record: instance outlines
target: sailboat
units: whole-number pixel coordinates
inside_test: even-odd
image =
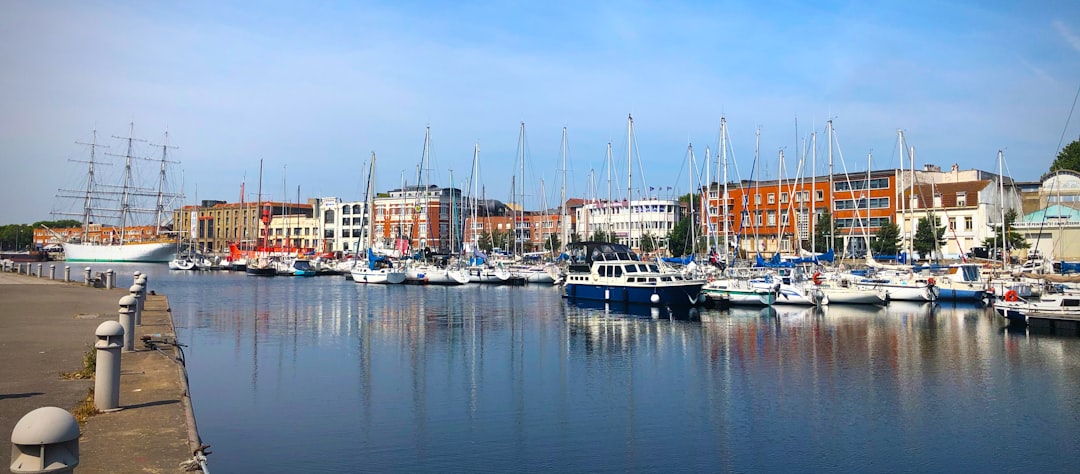
[[[277,274],[276,268],[270,260],[268,253],[264,251],[260,251],[256,256],[254,261],[248,261],[245,269],[246,275],[271,277]],[[262,176],[263,166],[262,160],[260,160],[258,197],[257,210],[258,208],[260,213],[260,221],[263,227],[262,232],[262,246],[264,250],[267,246],[267,241],[269,233],[270,214],[270,210],[263,207],[261,199]]]
[[[84,191],[62,190],[60,191],[80,194],[62,194],[57,197],[82,199],[83,205],[82,213],[68,213],[58,212],[53,214],[76,216],[82,217],[83,229],[79,239],[62,242],[66,261],[75,262],[169,262],[175,253],[175,240],[163,238],[162,225],[164,211],[179,194],[166,193],[162,188],[166,182],[167,164],[176,162],[169,161],[167,155],[168,149],[177,147],[168,145],[168,132],[164,136],[164,143],[160,146],[162,150],[157,191],[151,191],[137,185],[132,170],[132,164],[135,159],[133,148],[135,141],[142,141],[134,138],[132,122],[128,137],[115,137],[127,140],[127,151],[125,155],[112,155],[124,158],[123,182],[118,186],[109,186],[95,181],[95,165],[103,163],[96,161],[96,149],[106,147],[97,143],[95,129],[91,143],[76,142],[90,147],[86,187]],[[129,218],[138,211],[155,213],[156,217],[155,225],[145,232],[130,228]],[[142,209],[136,201],[140,198],[157,197],[154,209]],[[119,225],[109,226],[92,223],[97,218],[117,219]],[[118,207],[97,207],[102,203],[118,203]]]
[[[374,192],[374,175],[375,153],[372,153],[369,169],[367,188],[367,199],[364,219],[363,232],[367,234],[367,241],[363,248],[366,252],[366,263],[356,258],[350,272],[353,280],[357,283],[392,284],[400,284],[406,280],[406,272],[395,266],[393,261],[390,257],[377,255],[372,251],[373,235],[371,218],[373,214]],[[360,247],[359,243],[363,237],[361,235],[358,239],[358,256]]]

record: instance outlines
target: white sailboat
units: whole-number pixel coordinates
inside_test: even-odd
[[[377,256],[372,250],[373,233],[372,232],[373,224],[371,220],[373,213],[374,187],[374,173],[375,153],[372,152],[367,188],[367,198],[364,221],[363,230],[367,235],[366,244],[360,248],[360,242],[362,238],[358,238],[358,258],[354,260],[354,266],[349,270],[353,280],[357,283],[388,284],[399,284],[406,281],[406,271],[396,267],[390,257],[384,256]],[[366,261],[360,260],[359,255],[362,250],[366,250]]]

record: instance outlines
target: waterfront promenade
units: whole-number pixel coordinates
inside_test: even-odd
[[[83,367],[83,355],[95,345],[94,330],[105,320],[117,320],[118,300],[128,291],[89,288],[78,283],[66,283],[11,273],[0,273],[0,429],[4,441],[0,451],[0,473],[9,471],[11,452],[10,443],[13,427],[26,413],[45,405],[71,410],[84,400],[94,384],[93,379],[65,379],[59,374],[78,371]],[[181,366],[173,360],[178,354],[172,346],[161,346],[159,351],[144,347],[139,338],[144,335],[172,336],[174,332],[166,295],[149,295],[146,302],[141,325],[136,328],[135,352],[122,353],[119,411],[95,414],[81,427],[79,473],[180,472],[180,463],[190,459],[198,440],[186,395],[186,387]],[[118,286],[126,288],[133,283],[118,276]],[[154,282],[150,281],[148,290],[155,290]]]

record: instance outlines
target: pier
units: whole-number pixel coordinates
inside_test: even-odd
[[[0,371],[0,432],[4,437],[4,445],[0,449],[0,471],[7,472],[11,464],[11,436],[13,428],[25,414],[40,407],[53,406],[71,411],[83,403],[94,386],[93,378],[69,378],[61,375],[79,371],[84,365],[84,355],[95,347],[95,330],[102,322],[118,320],[118,300],[129,293],[124,289],[109,290],[89,287],[79,282],[66,283],[47,277],[2,272],[0,276]],[[181,463],[191,460],[200,443],[195,424],[179,349],[166,342],[175,340],[168,298],[159,294],[148,294],[142,315],[142,324],[135,327],[135,351],[122,354],[119,393],[119,410],[93,414],[80,426],[79,461],[76,471],[83,473],[139,472],[179,472]],[[143,341],[145,335],[153,341],[167,341],[152,348]],[[132,283],[129,277],[118,281],[121,289]],[[154,291],[154,281],[149,281],[149,293]]]

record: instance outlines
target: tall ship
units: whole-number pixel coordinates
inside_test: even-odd
[[[123,158],[123,170],[118,180],[119,184],[105,182],[98,176],[96,167],[109,164],[97,159],[97,150],[106,146],[97,143],[96,129],[90,143],[76,142],[89,147],[90,152],[88,161],[76,161],[87,165],[85,188],[79,189],[61,189],[58,198],[81,201],[81,211],[53,211],[54,215],[78,217],[82,220],[82,229],[60,235],[55,232],[63,247],[65,260],[73,262],[169,262],[176,252],[176,240],[169,230],[170,223],[165,221],[167,212],[181,195],[166,191],[168,166],[177,162],[169,160],[168,151],[177,147],[168,145],[168,131],[164,135],[163,143],[150,145],[161,150],[160,158],[137,157],[134,150],[135,142],[145,142],[134,137],[134,124],[131,123],[127,137],[114,137],[126,141],[126,154],[105,154]],[[137,162],[152,162],[157,165],[156,186],[147,188],[137,172]]]

